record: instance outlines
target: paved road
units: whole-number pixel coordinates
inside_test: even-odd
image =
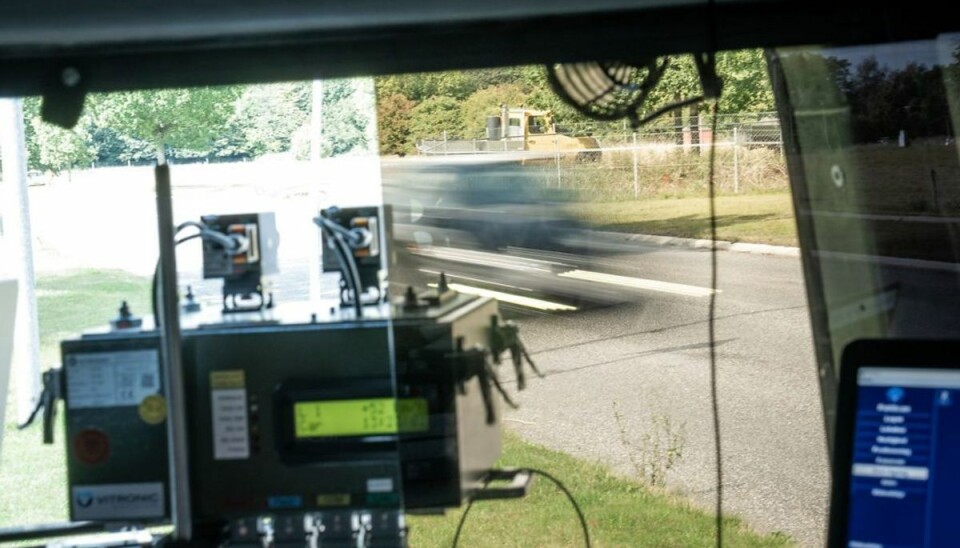
[[[522,408],[509,415],[510,427],[529,440],[608,464],[623,474],[636,474],[614,414],[618,408],[629,445],[642,447],[644,434],[664,437],[663,417],[677,430],[681,425],[687,434],[681,460],[667,476],[667,486],[712,509],[715,483],[707,337],[707,298],[637,290],[632,303],[566,314],[532,315],[521,320],[528,347],[549,377],[535,381],[521,394]],[[783,531],[807,546],[822,546],[828,486],[828,468],[809,323],[799,260],[722,252],[720,256],[717,335],[717,348],[724,475],[725,510],[741,516],[761,531]],[[709,253],[695,250],[649,248],[638,254],[621,255],[603,266],[620,274],[702,286],[708,285]]]

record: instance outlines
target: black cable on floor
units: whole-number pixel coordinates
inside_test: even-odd
[[[452,548],[456,548],[458,544],[461,533],[467,517],[475,502],[476,498],[471,498],[468,503],[458,523],[453,541],[452,542]]]
[[[708,320],[708,331],[710,374],[711,406],[713,419],[716,467],[716,547],[722,548],[723,542],[723,480],[721,438],[718,397],[716,344],[716,328],[715,323],[718,282],[717,216],[716,209],[715,166],[716,136],[718,112],[717,102],[713,103],[712,114],[711,143],[709,161],[709,197],[711,244],[710,252],[711,274]]]
[[[588,526],[581,508],[572,494],[564,484],[558,479],[545,471],[533,468],[523,468],[527,471],[533,474],[537,474],[553,482],[566,496],[571,503],[577,515],[581,528],[586,548],[590,548],[591,544]],[[475,499],[471,498],[458,524],[451,548],[456,548],[467,516],[473,506]]]

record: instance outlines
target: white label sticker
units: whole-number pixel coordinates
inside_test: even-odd
[[[393,491],[393,482],[392,478],[372,478],[367,480],[367,491],[371,493],[388,493]]]
[[[159,354],[157,350],[133,350],[96,353],[78,353],[69,355],[66,360],[67,372],[67,397],[68,407],[72,409],[124,406],[136,406],[147,396],[159,393],[160,389],[159,366]]]
[[[212,391],[212,412],[214,443],[214,459],[219,460],[248,459],[250,455],[247,412],[246,389],[220,389]]]
[[[155,483],[136,483],[87,486],[80,485],[72,488],[71,504],[73,512],[72,516],[73,520],[118,520],[134,518],[163,518],[165,502],[162,482]]]

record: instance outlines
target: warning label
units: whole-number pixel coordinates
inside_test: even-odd
[[[250,457],[250,446],[247,409],[247,393],[244,387],[244,377],[242,369],[237,371],[217,371],[211,373],[211,397],[214,443],[214,459],[222,460],[246,459]]]
[[[125,406],[136,406],[147,396],[159,393],[160,389],[159,366],[159,354],[157,350],[134,350],[126,351],[95,353],[78,353],[67,356],[67,405],[72,409]]]

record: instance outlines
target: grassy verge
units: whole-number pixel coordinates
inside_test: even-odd
[[[149,315],[149,280],[119,271],[79,271],[69,274],[40,277],[37,282],[38,317],[40,326],[42,364],[44,368],[59,362],[59,341],[86,329],[105,326],[109,320],[116,317],[122,301],[126,300],[136,315]]]
[[[59,362],[59,341],[85,329],[104,325],[115,316],[122,300],[127,300],[136,314],[147,314],[149,305],[148,280],[122,272],[110,271],[80,271],[71,274],[39,277],[37,284],[38,317],[40,325],[41,361],[43,370]],[[5,431],[0,466],[0,527],[24,523],[62,521],[67,519],[66,476],[62,427],[55,432],[56,445],[42,445],[41,425],[37,423],[28,430],[18,432],[12,421],[2,426]],[[13,418],[12,409],[8,409],[7,417]]]
[[[501,465],[540,468],[560,478],[574,494],[585,512],[595,546],[712,546],[714,519],[676,497],[652,490],[639,483],[617,477],[604,467],[524,442],[515,435],[507,433]],[[55,445],[42,446],[39,425],[25,431],[17,431],[12,424],[7,424],[0,464],[0,526],[67,520],[63,429],[58,430]],[[147,311],[147,280],[118,272],[80,272],[68,275],[42,278],[38,284],[43,356],[56,357],[58,340],[86,328],[100,326],[114,316],[119,300],[128,299],[136,311]],[[583,542],[575,514],[563,494],[545,480],[537,478],[527,499],[478,503],[471,512],[461,540],[461,546],[576,546]],[[440,516],[410,517],[412,547],[449,546],[462,509]],[[725,541],[731,546],[790,546],[790,540],[781,535],[762,536],[751,531],[739,520],[727,517]]]
[[[691,238],[708,238],[710,233],[709,202],[707,198],[670,198],[598,203],[576,203],[574,212],[593,228],[600,230],[673,236]],[[720,196],[717,200],[717,219],[719,240],[761,243],[794,246],[798,245],[791,196],[786,193],[771,194],[751,194],[732,196]]]
[[[500,465],[542,469],[561,480],[577,499],[585,515],[594,546],[669,547],[712,546],[715,538],[713,517],[673,496],[652,490],[641,484],[614,475],[604,466],[588,462],[520,440],[518,436],[507,433]],[[477,502],[469,514],[460,539],[460,546],[492,547],[511,546],[583,546],[582,533],[574,510],[561,491],[545,479],[537,477],[527,499]],[[450,546],[463,510],[459,509],[441,517],[414,517],[409,520],[412,546]],[[760,535],[750,531],[740,520],[725,517],[724,542],[728,546],[749,547],[792,546],[792,542],[783,534]]]

